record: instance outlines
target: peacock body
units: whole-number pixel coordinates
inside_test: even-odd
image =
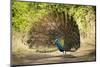
[[[60,40],[59,39],[55,39],[55,43],[57,48],[58,48],[60,52],[63,52],[64,50],[64,48],[61,44]]]

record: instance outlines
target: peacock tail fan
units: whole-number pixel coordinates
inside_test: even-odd
[[[79,47],[80,49],[80,34],[78,26],[72,16],[71,15],[70,20],[68,17],[67,22],[67,28],[64,39],[64,50],[67,51],[76,51]]]

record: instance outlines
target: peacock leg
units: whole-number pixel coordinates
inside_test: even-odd
[[[64,55],[64,50],[63,53]]]
[[[66,56],[66,52],[65,50],[65,54]]]

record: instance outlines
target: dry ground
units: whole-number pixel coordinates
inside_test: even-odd
[[[38,64],[53,63],[57,63],[68,62],[72,62],[87,61],[95,61],[96,60],[95,53],[95,47],[94,43],[93,45],[88,43],[84,43],[81,47],[82,48],[78,48],[80,49],[75,52],[71,52],[73,53],[65,55],[61,52],[57,51],[49,53],[32,53],[27,55],[23,57],[18,57],[18,55],[12,55],[12,64],[17,65],[21,65],[34,64]]]

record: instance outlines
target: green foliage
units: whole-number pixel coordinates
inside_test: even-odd
[[[49,16],[51,12],[52,13],[62,12],[63,11],[68,13],[69,15],[73,16],[78,25],[81,32],[86,32],[90,30],[91,32],[90,25],[94,25],[95,27],[94,23],[95,24],[95,6],[91,6],[77,5],[70,5],[62,4],[48,3],[44,3],[28,2],[19,2],[13,1],[12,10],[12,22],[13,30],[19,32],[27,32],[31,29],[33,25],[36,26],[34,25],[38,25],[41,20],[42,19],[46,16]],[[92,21],[93,23],[91,23]]]
[[[51,12],[56,11],[60,12],[66,10],[66,6],[63,4],[54,4],[44,3],[40,3],[26,2],[19,2],[13,1],[12,10],[12,22],[13,30],[16,31],[21,32],[25,32],[29,30],[33,23],[34,25],[34,23],[39,24],[37,22],[42,18],[43,18],[44,15],[46,15]]]
[[[42,16],[46,14],[46,10],[42,9],[44,5],[45,7],[45,4],[42,5],[40,4],[28,2],[14,2],[12,8],[12,24],[14,31],[25,32],[29,30],[31,24],[37,21],[39,21],[39,20]]]
[[[95,12],[94,8],[96,7],[90,6],[77,6],[79,7],[73,6],[69,11],[69,12],[73,17],[74,15],[74,17],[77,22],[77,23],[79,26],[80,31],[85,32],[85,31],[89,31],[88,27],[89,27],[90,22],[88,20],[87,22],[87,18],[89,20],[95,20]],[[94,18],[93,19],[89,19],[89,18],[90,17]],[[86,17],[87,15],[88,17],[88,18]],[[92,22],[95,23],[95,22],[96,21]],[[89,16],[88,16],[88,15],[89,15]]]

